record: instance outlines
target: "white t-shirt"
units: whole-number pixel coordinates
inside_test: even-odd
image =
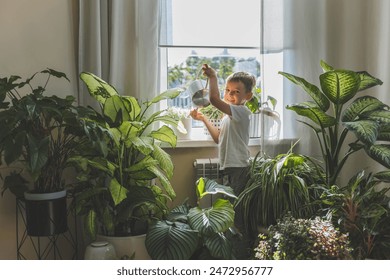
[[[232,116],[225,115],[222,120],[221,129],[219,137],[219,151],[220,167],[222,170],[229,167],[245,167],[249,165],[249,160],[250,154],[248,149],[250,118],[251,112],[245,105],[230,105]]]

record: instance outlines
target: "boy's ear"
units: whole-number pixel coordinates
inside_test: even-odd
[[[250,92],[246,94],[246,99],[247,101],[251,100],[253,96],[253,92]]]

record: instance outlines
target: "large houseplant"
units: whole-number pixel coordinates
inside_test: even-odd
[[[236,198],[233,191],[230,187],[219,184],[213,180],[205,178],[201,178],[197,181],[196,188],[196,192],[198,199],[198,205],[193,207],[185,203],[174,208],[170,212],[165,218],[151,225],[146,236],[146,247],[152,259],[167,260],[204,259],[234,259],[234,251],[231,241],[228,237],[230,227],[233,226],[235,212],[232,204],[227,198],[234,199]],[[211,194],[215,195],[219,194],[225,196],[226,198],[219,198],[214,201],[212,206],[203,208],[199,206],[199,201],[204,197]]]
[[[320,65],[325,72],[319,76],[321,89],[302,78],[283,72],[278,72],[294,83],[302,87],[312,100],[296,104],[288,105],[287,109],[295,111],[299,115],[307,119],[309,121],[300,121],[313,130],[320,146],[326,172],[327,184],[330,186],[336,183],[340,172],[350,156],[360,150],[364,150],[372,159],[390,169],[390,148],[389,144],[390,118],[389,106],[372,96],[365,95],[355,98],[359,92],[381,84],[383,82],[364,71],[355,72],[351,70],[335,69],[322,60]],[[342,150],[351,131],[356,137],[350,144],[347,151]]]
[[[68,79],[65,74],[51,69],[47,69],[33,75],[24,81],[20,81],[21,77],[15,75],[0,79],[0,160],[4,159],[3,174],[3,192],[8,189],[20,199],[26,199],[27,231],[31,235],[50,235],[63,232],[67,229],[66,218],[60,217],[58,222],[52,226],[50,220],[55,218],[61,211],[66,213],[65,188],[64,172],[67,167],[69,157],[76,151],[78,145],[82,140],[82,132],[79,120],[80,110],[73,105],[74,97],[70,96],[63,98],[52,95],[44,95],[49,81],[53,78]],[[46,204],[46,202],[40,202],[40,195],[50,193],[52,204]],[[33,213],[34,205],[40,206],[41,209],[53,209],[46,214],[42,212]],[[45,77],[43,85],[35,86],[36,80]]]
[[[363,71],[356,72],[351,70],[335,69],[322,60],[321,65],[324,71],[319,77],[321,89],[302,78],[283,72],[279,72],[294,83],[302,87],[311,97],[312,101],[286,106],[309,121],[301,121],[313,130],[317,138],[321,150],[326,173],[326,183],[321,200],[323,207],[336,223],[338,222],[342,231],[349,233],[354,251],[352,253],[355,258],[389,258],[389,229],[388,225],[390,210],[390,197],[385,194],[387,189],[380,190],[380,182],[390,182],[390,172],[387,170],[365,176],[363,171],[358,172],[349,182],[346,186],[338,186],[338,177],[350,156],[360,150],[364,150],[367,155],[385,167],[390,169],[390,133],[390,115],[389,106],[372,96],[364,95],[355,98],[361,91],[382,84],[382,81]],[[346,146],[347,136],[352,132],[355,139]]]
[[[243,212],[245,229],[250,236],[256,237],[260,228],[265,228],[273,224],[284,215],[289,212],[295,217],[305,218],[309,218],[315,214],[318,209],[318,205],[313,204],[319,199],[320,193],[318,187],[325,183],[323,170],[312,158],[302,155],[293,153],[291,149],[288,153],[279,155],[272,157],[258,153],[252,162],[250,170],[250,178],[244,190],[238,197],[236,204],[241,206]]]
[[[151,100],[142,103],[132,96],[121,96],[113,86],[91,73],[82,72],[80,77],[87,87],[90,94],[100,103],[101,111],[96,113],[94,117],[85,120],[86,130],[92,144],[84,149],[84,154],[73,158],[72,161],[79,172],[78,176],[79,182],[75,185],[76,193],[76,206],[77,213],[85,217],[85,229],[91,238],[95,240],[97,233],[109,236],[125,236],[145,233],[148,225],[153,219],[158,219],[168,210],[166,202],[176,196],[169,180],[173,173],[173,165],[170,157],[159,145],[163,142],[173,147],[176,145],[176,137],[169,125],[177,126],[179,118],[166,114],[164,110],[151,111],[152,105],[156,104],[163,100],[173,98],[179,94],[180,90],[173,90],[162,93]],[[153,127],[160,122],[167,124],[160,127]]]

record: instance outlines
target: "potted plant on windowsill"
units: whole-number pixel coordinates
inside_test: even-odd
[[[205,115],[208,119],[216,128],[220,129],[221,123],[222,123],[223,113],[218,109],[212,105],[211,104],[209,105],[201,108],[200,111],[201,113]],[[211,138],[211,137],[207,128],[204,125],[204,134],[209,137]]]
[[[27,234],[34,236],[47,236],[62,233],[67,230],[66,213],[66,193],[65,182],[63,174],[67,167],[67,161],[81,141],[81,127],[78,121],[80,111],[73,105],[74,99],[73,95],[61,98],[54,95],[50,96],[43,95],[51,78],[68,79],[65,74],[51,69],[46,69],[21,82],[19,76],[12,76],[0,79],[0,151],[6,165],[2,168],[3,188],[2,194],[8,189],[26,204],[26,212]],[[44,86],[34,86],[35,79],[47,76]],[[27,95],[22,91],[28,89]]]
[[[82,72],[80,77],[87,87],[91,95],[99,102],[101,109],[94,117],[85,121],[86,130],[92,145],[84,148],[84,153],[72,159],[73,164],[77,168],[79,181],[75,186],[76,200],[75,207],[78,214],[84,217],[84,223],[85,231],[92,240],[106,238],[113,242],[112,237],[129,240],[133,236],[144,235],[150,222],[160,218],[168,211],[167,202],[176,196],[169,180],[173,174],[174,167],[170,157],[159,145],[164,142],[172,147],[176,146],[177,138],[170,126],[177,126],[179,121],[178,117],[166,114],[165,110],[152,111],[153,106],[164,100],[176,97],[181,91],[173,90],[165,92],[146,102],[141,102],[131,96],[121,96],[113,86],[91,73]],[[118,257],[133,256],[133,249],[114,244]],[[135,259],[148,258],[140,253],[136,252]],[[165,125],[157,127],[160,122]]]
[[[169,107],[167,110],[166,114],[174,118],[178,118],[179,120],[177,126],[172,126],[173,129],[176,135],[178,140],[187,140],[191,139],[192,122],[192,118],[190,116],[190,110],[188,109],[177,107]]]
[[[281,121],[279,113],[275,109],[277,102],[275,98],[271,96],[267,96],[266,100],[262,102],[261,89],[256,87],[253,92],[253,97],[248,101],[244,104],[251,110],[252,113],[250,121],[250,138],[257,138],[264,134],[264,139],[278,139],[280,134]],[[264,125],[264,129],[262,128]]]

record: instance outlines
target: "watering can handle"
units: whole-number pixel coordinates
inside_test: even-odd
[[[199,80],[199,77],[202,71],[202,67],[201,67],[197,74],[196,79],[197,80]],[[208,76],[207,78],[206,80],[206,84],[204,88],[207,89],[208,84],[209,80]]]

